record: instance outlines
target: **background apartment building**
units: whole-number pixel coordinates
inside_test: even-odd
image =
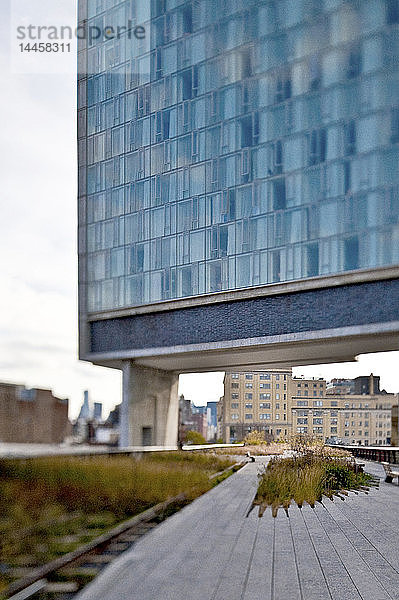
[[[289,387],[292,376],[291,369],[285,370],[269,370],[264,372],[226,373],[224,383],[225,389],[223,413],[224,422],[222,435],[225,440],[232,441],[241,440],[252,430],[264,431],[266,440],[288,435],[292,427],[291,414],[289,402],[290,395]]]
[[[42,389],[28,389],[20,385],[0,383],[0,442],[7,443],[61,443],[71,432],[71,427],[68,418],[68,399],[62,399],[54,396],[50,390]]]
[[[225,378],[225,394],[219,414],[223,423],[220,429],[225,440],[230,441],[241,440],[252,430],[264,431],[266,439],[280,439],[295,433],[313,434],[324,440],[341,440],[346,444],[380,445],[389,444],[391,439],[391,406],[397,403],[397,395],[379,391],[379,377],[360,377],[353,380],[334,380],[338,391],[334,394],[334,385],[327,386],[325,379],[309,379],[293,377],[289,370],[281,371],[272,370],[267,372],[237,373],[228,374]],[[366,390],[361,394],[354,393],[358,388]],[[343,389],[354,390],[352,393],[343,393]]]

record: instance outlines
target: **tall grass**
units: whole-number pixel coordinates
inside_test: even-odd
[[[127,457],[93,458],[67,457],[38,458],[22,461],[4,460],[0,462],[0,515],[6,516],[10,511],[15,512],[15,503],[29,515],[35,516],[38,511],[49,505],[59,505],[67,512],[76,510],[90,513],[102,511],[109,511],[120,517],[132,515],[182,492],[198,495],[210,487],[209,475],[227,467],[232,462],[215,456],[169,453],[164,455],[152,454],[138,460]]]
[[[344,490],[357,489],[372,484],[372,477],[364,473],[356,473],[351,462],[318,455],[311,453],[293,458],[275,458],[270,461],[265,470],[259,477],[259,484],[254,504],[259,505],[259,516],[261,516],[269,505],[272,509],[273,516],[276,516],[279,506],[287,510],[293,500],[301,508],[305,502],[314,507],[315,503],[322,500],[323,495],[330,497]]]
[[[0,566],[0,592],[15,577],[11,575],[13,567],[42,564],[92,539],[118,522],[161,502],[185,492],[189,500],[210,489],[214,483],[209,480],[210,474],[221,471],[232,464],[231,460],[206,454],[176,453],[151,453],[138,460],[130,457],[51,457],[47,457],[24,460],[0,460]]]

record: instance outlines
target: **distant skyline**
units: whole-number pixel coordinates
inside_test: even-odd
[[[0,306],[0,380],[19,383],[32,387],[52,388],[54,394],[70,398],[70,417],[75,418],[83,401],[83,390],[88,389],[92,401],[103,402],[105,414],[121,401],[121,372],[77,361],[77,269],[76,242],[76,83],[73,73],[38,75],[13,74],[10,69],[9,8],[4,2],[0,9],[0,66],[3,76],[0,109],[3,119],[0,137],[2,196],[0,228],[0,265],[1,283]],[[381,377],[381,386],[392,392],[399,392],[399,352],[380,355],[363,355],[357,363],[296,368],[294,373],[309,376],[345,376],[352,377],[372,371]],[[223,373],[206,375],[185,375],[181,377],[180,392],[198,404],[219,399],[223,392]],[[56,21],[64,15],[66,6],[73,6],[70,0],[60,0],[48,5]],[[71,52],[70,60],[76,62],[76,55]]]

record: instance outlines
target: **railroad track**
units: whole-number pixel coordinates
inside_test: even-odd
[[[7,589],[0,593],[0,600],[70,600],[86,585],[91,581],[107,566],[135,544],[138,540],[169,516],[179,510],[188,503],[187,495],[183,493],[175,497],[157,505],[122,523],[88,543],[42,566],[35,568],[26,575],[9,585]],[[220,480],[242,467],[248,461],[243,461],[211,476],[211,480],[219,478]]]

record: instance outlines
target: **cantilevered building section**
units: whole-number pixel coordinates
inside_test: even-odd
[[[177,372],[269,368],[352,359],[357,353],[397,349],[399,301],[399,113],[398,40],[399,10],[392,0],[337,1],[281,0],[206,0],[80,1],[79,22],[97,34],[80,41],[79,129],[80,357],[87,360],[125,370],[122,442],[169,444],[177,439]]]

